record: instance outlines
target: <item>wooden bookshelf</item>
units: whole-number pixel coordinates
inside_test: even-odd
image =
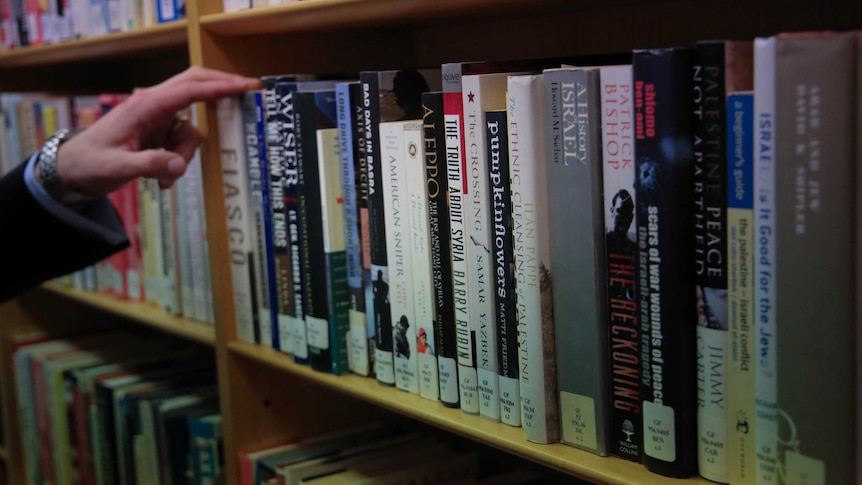
[[[106,295],[80,290],[61,284],[53,282],[47,282],[42,285],[43,291],[64,297],[103,311],[159,330],[180,337],[210,346],[215,346],[215,331],[214,326],[178,316],[150,303],[134,302],[123,300]]]
[[[275,368],[314,384],[377,406],[483,443],[554,469],[592,482],[621,485],[648,483],[653,485],[687,483],[694,484],[708,484],[706,480],[695,478],[684,482],[649,473],[642,465],[613,457],[602,457],[562,444],[541,445],[528,442],[524,437],[523,429],[496,423],[475,415],[468,415],[460,410],[446,407],[439,402],[433,401],[378,383],[375,379],[353,375],[336,376],[315,371],[304,365],[294,363],[288,355],[266,348],[238,341],[227,344],[231,352]]]
[[[130,32],[0,52],[0,91],[50,91],[67,87],[92,94],[104,90],[150,84],[191,65],[222,69],[251,76],[292,72],[327,74],[373,69],[434,66],[444,62],[569,56],[628,51],[634,48],[665,46],[719,38],[751,38],[785,31],[862,28],[862,3],[839,0],[812,2],[805,0],[721,0],[713,3],[690,0],[378,0],[311,0],[224,14],[221,0],[188,0],[186,20]],[[703,478],[676,480],[653,474],[640,465],[615,458],[596,456],[562,444],[540,445],[527,442],[522,431],[379,384],[375,379],[349,375],[335,377],[293,363],[289,356],[268,348],[238,341],[236,335],[218,139],[214,105],[200,106],[199,118],[208,136],[202,148],[210,260],[213,284],[215,327],[178,317],[152,305],[120,300],[49,283],[0,309],[0,343],[11,341],[6,334],[36,328],[60,335],[63,326],[46,324],[60,314],[80,310],[83,315],[116,316],[215,348],[225,435],[226,483],[239,483],[238,451],[252,446],[288,439],[372,416],[405,416],[590,482],[612,484],[707,484]],[[0,448],[0,458],[5,458],[11,483],[23,483],[22,451],[14,438]],[[5,416],[15,411],[9,355],[0,355]],[[18,438],[18,432],[6,429],[6,437]],[[16,426],[16,419],[6,419],[3,425]],[[349,411],[336,412],[346,401]]]
[[[136,30],[67,41],[54,44],[48,44],[17,49],[0,52],[0,69],[52,65],[50,64],[90,61],[108,58],[120,58],[124,56],[147,54],[167,49],[185,48],[188,37],[188,21],[184,19],[179,21]]]

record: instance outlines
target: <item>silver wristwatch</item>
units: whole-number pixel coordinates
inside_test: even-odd
[[[60,145],[72,137],[70,130],[64,129],[58,131],[48,138],[42,148],[37,162],[41,184],[51,197],[60,202],[67,205],[74,205],[94,199],[93,197],[80,193],[64,185],[60,179],[57,167],[57,156]]]

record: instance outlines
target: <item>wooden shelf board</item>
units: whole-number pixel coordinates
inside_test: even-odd
[[[201,16],[201,27],[214,34],[233,36],[296,32],[364,27],[385,27],[426,22],[432,19],[446,19],[509,14],[520,12],[546,15],[550,9],[556,8],[568,10],[596,7],[594,3],[582,1],[546,0],[525,1],[521,0],[306,0],[274,6]],[[643,3],[637,1],[615,0],[602,6],[635,3]]]
[[[210,346],[215,346],[215,331],[214,326],[178,316],[170,313],[150,303],[126,301],[106,295],[75,289],[59,283],[48,282],[41,285],[44,290],[73,299],[91,306],[186,339],[192,340]]]
[[[613,457],[602,457],[562,444],[541,445],[528,442],[524,437],[523,430],[464,413],[459,409],[448,408],[437,402],[390,387],[379,384],[375,379],[354,375],[335,376],[315,371],[304,365],[295,364],[288,355],[269,348],[237,341],[228,343],[229,351],[280,369],[341,393],[481,442],[563,472],[596,483],[623,485],[642,484],[658,485],[680,483],[704,485],[710,483],[698,477],[686,480],[672,479],[648,472],[642,465]]]
[[[135,30],[50,44],[12,49],[0,53],[0,68],[24,67],[56,63],[88,61],[107,58],[132,55],[136,53],[146,53],[166,48],[186,46],[188,37],[187,20],[183,19],[178,21]]]

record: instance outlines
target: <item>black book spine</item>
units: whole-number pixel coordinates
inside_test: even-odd
[[[446,158],[443,95],[439,92],[429,92],[422,95],[423,111],[424,142],[426,161],[426,181],[428,194],[429,228],[435,315],[433,324],[435,343],[438,360],[438,371],[441,401],[445,406],[459,408],[459,402],[457,368],[457,357],[451,257],[447,167]]]
[[[288,343],[286,323],[281,316],[293,316],[294,308],[294,300],[285,191],[288,181],[288,174],[285,160],[287,149],[285,124],[292,115],[292,107],[286,104],[291,99],[278,93],[278,85],[289,80],[275,75],[262,78],[264,114],[266,156],[268,167],[269,201],[265,206],[268,211],[273,259],[271,265],[274,276],[271,280],[275,282],[275,287],[269,293],[275,296],[270,303],[276,311],[274,316],[273,341],[279,344],[276,348],[285,351]]]
[[[706,42],[696,44],[692,49],[691,79],[692,83],[692,145],[694,169],[693,181],[695,300],[697,325],[696,332],[698,440],[697,444],[699,472],[704,478],[720,482],[728,482],[725,406],[727,365],[728,311],[728,263],[727,196],[725,42]]]
[[[282,159],[283,209],[288,232],[287,247],[283,249],[289,257],[290,279],[290,313],[297,325],[304,325],[305,305],[303,290],[305,277],[302,264],[302,233],[299,190],[301,181],[301,173],[299,167],[298,133],[296,120],[294,99],[296,84],[292,82],[278,82],[274,88],[281,120],[279,127],[279,136],[284,151]],[[293,360],[298,363],[307,363],[306,349],[282,349],[293,353]],[[295,345],[302,339],[294,333],[299,329],[293,328],[288,340]],[[278,260],[279,249],[276,244],[275,253]],[[271,183],[277,184],[278,180]]]
[[[693,222],[693,163],[690,125],[691,107],[691,52],[686,48],[636,50],[633,57],[633,74],[635,97],[636,205],[637,217],[639,302],[642,343],[642,366],[644,463],[649,470],[672,477],[686,477],[697,473],[695,337]]]
[[[362,72],[360,77],[365,124],[364,128],[368,178],[368,207],[371,283],[373,290],[373,308],[367,311],[373,311],[376,337],[375,348],[391,358],[393,347],[393,337],[391,315],[388,291],[389,285],[388,265],[384,214],[385,210],[382,186],[379,127],[381,115],[379,101],[380,92],[377,72]],[[388,385],[395,385],[393,362],[384,363],[379,361],[380,353],[375,356],[375,373],[379,381]],[[378,372],[384,368],[392,371]]]
[[[317,129],[336,128],[335,121],[322,114],[318,106],[318,98],[327,94],[332,97],[334,110],[334,92],[305,92],[299,91],[294,94],[294,111],[298,145],[300,180],[299,186],[300,214],[302,233],[302,256],[305,312],[308,341],[308,358],[311,368],[324,372],[330,372],[332,368],[331,350],[315,344],[314,332],[318,321],[328,322],[327,282],[326,261],[323,237],[323,227],[317,142]]]
[[[371,288],[372,275],[371,268],[369,192],[369,165],[370,161],[367,140],[367,125],[366,112],[363,101],[364,91],[362,82],[350,85],[351,115],[354,125],[353,129],[354,169],[358,174],[359,180],[357,186],[357,209],[361,250],[362,280],[365,301],[362,305],[362,311],[366,314],[369,360],[369,375],[374,376],[374,350],[376,343],[376,329],[374,313],[374,295]]]
[[[486,111],[487,149],[488,158],[492,238],[492,257],[493,265],[495,320],[498,332],[497,347],[499,367],[497,372],[501,377],[501,417],[504,423],[520,422],[520,418],[515,416],[507,417],[507,414],[520,413],[520,402],[510,401],[505,380],[507,379],[515,386],[519,386],[518,325],[515,291],[513,223],[508,143],[508,116],[505,110]]]

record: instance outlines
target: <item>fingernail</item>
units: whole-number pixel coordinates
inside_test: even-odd
[[[185,170],[185,164],[183,160],[178,158],[175,158],[168,161],[168,171],[171,175],[178,176],[183,174]]]

